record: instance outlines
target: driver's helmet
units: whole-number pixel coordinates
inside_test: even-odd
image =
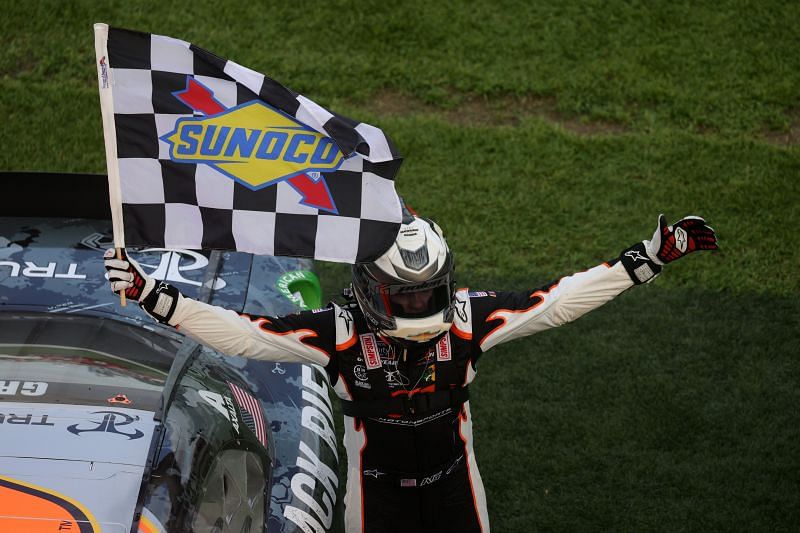
[[[371,328],[380,334],[402,342],[407,341],[421,343],[431,341],[449,330],[453,322],[455,285],[454,276],[454,261],[440,228],[434,221],[418,217],[405,210],[403,220],[397,238],[388,251],[372,263],[357,264],[353,266],[352,286],[354,295]]]

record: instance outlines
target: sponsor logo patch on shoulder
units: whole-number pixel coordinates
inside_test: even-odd
[[[378,350],[377,341],[375,335],[371,333],[367,334],[362,334],[359,336],[366,365],[369,370],[376,369],[381,367],[381,361]]]
[[[468,297],[484,297],[488,296],[488,293],[484,291],[472,291],[468,292]]]

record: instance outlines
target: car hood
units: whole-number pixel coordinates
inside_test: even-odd
[[[15,402],[3,402],[0,408],[0,531],[20,531],[125,532],[130,530],[150,446],[156,426],[152,412],[127,408]],[[53,529],[54,521],[62,524]]]

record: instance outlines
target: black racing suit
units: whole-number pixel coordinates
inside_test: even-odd
[[[455,318],[451,329],[436,342],[425,347],[405,348],[373,333],[356,305],[331,305],[326,308],[279,317],[246,316],[181,297],[169,323],[223,353],[272,361],[316,363],[325,368],[335,391],[343,403],[348,472],[345,515],[346,532],[488,532],[489,524],[485,495],[473,451],[472,428],[467,388],[476,375],[476,363],[483,352],[500,343],[562,325],[605,303],[641,280],[633,274],[635,267],[660,268],[630,251],[617,260],[565,278],[542,288],[523,292],[457,291],[455,298]]]

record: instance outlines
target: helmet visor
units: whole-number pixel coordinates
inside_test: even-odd
[[[455,286],[452,258],[448,252],[445,264],[441,266],[438,273],[430,279],[417,281],[402,280],[387,274],[373,264],[356,264],[353,268],[353,291],[361,309],[370,320],[386,331],[397,329],[396,319],[419,319],[441,314],[441,319],[445,322],[452,322],[452,309]]]
[[[452,296],[452,291],[449,281],[449,276],[444,276],[417,285],[399,284],[381,284],[378,288],[379,297],[387,315],[402,318],[419,318],[431,316],[446,309],[450,304]]]

